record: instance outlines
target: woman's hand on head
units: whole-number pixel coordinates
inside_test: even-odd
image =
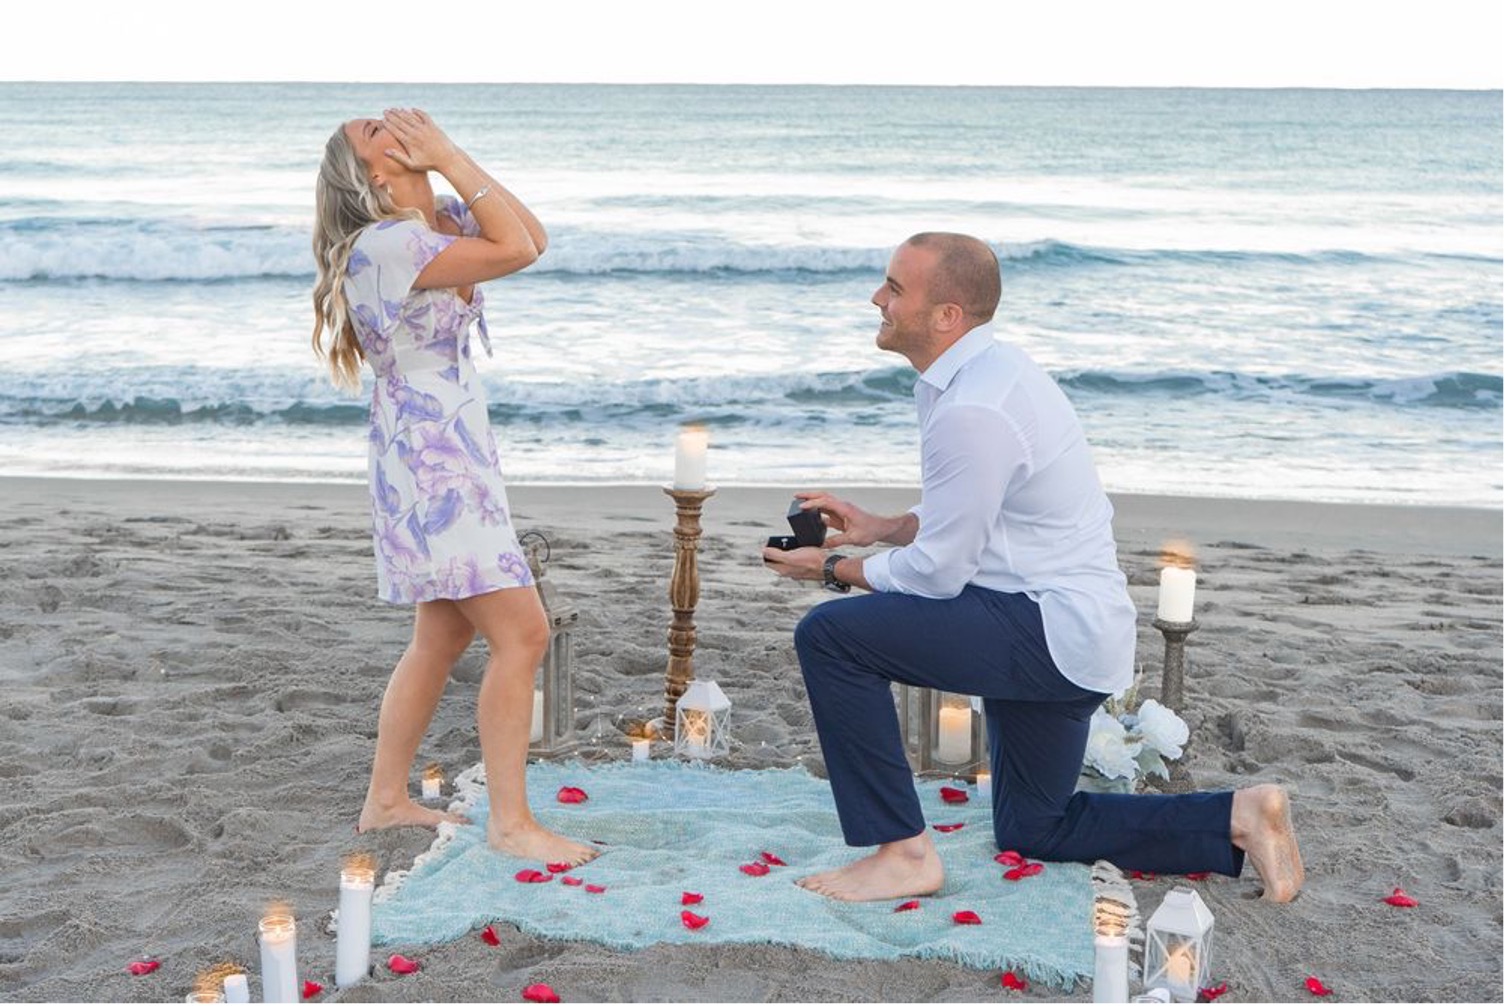
[[[389,109],[384,112],[383,120],[389,132],[399,145],[386,151],[388,155],[408,169],[416,171],[441,170],[459,153],[458,148],[426,113],[418,109]]]

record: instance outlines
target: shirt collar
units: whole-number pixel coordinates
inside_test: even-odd
[[[918,379],[942,391],[946,389],[960,370],[969,362],[996,342],[992,322],[985,322],[971,330],[951,345],[920,375]]]

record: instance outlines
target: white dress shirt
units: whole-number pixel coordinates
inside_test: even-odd
[[[969,331],[921,373],[914,389],[921,433],[922,483],[918,534],[912,543],[870,556],[862,563],[865,577],[874,589],[942,599],[957,596],[968,583],[1000,592],[1023,593],[1040,605],[1047,645],[1060,672],[1073,683],[1093,691],[1116,693],[1130,686],[1133,676],[1136,612],[1117,561],[1111,505],[1098,480],[1091,453],[1072,406],[1055,382],[1019,349],[996,341],[991,323]]]

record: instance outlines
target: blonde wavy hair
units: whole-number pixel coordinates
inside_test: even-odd
[[[339,387],[359,389],[364,355],[350,319],[343,285],[353,245],[363,228],[384,219],[424,219],[418,210],[399,208],[385,190],[371,185],[368,169],[355,152],[342,124],[331,136],[326,145],[315,187],[315,221],[312,244],[316,267],[316,280],[312,294],[315,314],[312,344],[315,355],[328,361],[333,381]]]

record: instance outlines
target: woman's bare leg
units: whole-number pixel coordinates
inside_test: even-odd
[[[463,822],[463,817],[422,806],[412,800],[409,791],[409,774],[420,744],[434,714],[454,664],[476,636],[474,628],[453,601],[441,600],[417,604],[412,640],[394,670],[383,697],[371,779],[358,826],[358,831],[407,825],[433,827],[442,821]]]
[[[580,864],[596,856],[595,849],[545,830],[532,815],[527,799],[525,772],[531,724],[535,672],[547,648],[550,632],[535,588],[529,587],[500,590],[457,602],[461,610],[488,643],[491,657],[479,691],[477,717],[490,806],[487,837],[494,848],[510,855],[542,862]]]

